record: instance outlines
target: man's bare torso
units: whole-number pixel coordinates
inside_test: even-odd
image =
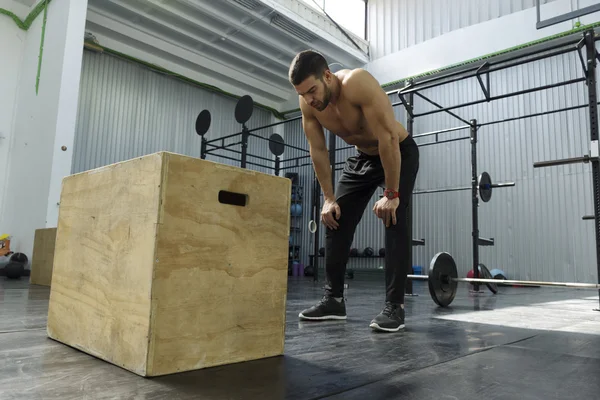
[[[322,112],[313,109],[313,115],[323,127],[344,140],[347,144],[356,146],[357,149],[369,155],[378,155],[378,138],[370,128],[360,107],[353,105],[344,94],[350,89],[345,87],[345,81],[347,77],[352,71],[348,70],[340,70],[334,74],[340,79],[342,86],[340,96],[336,104],[331,104]]]

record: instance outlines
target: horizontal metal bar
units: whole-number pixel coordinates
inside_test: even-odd
[[[593,215],[586,215],[582,217],[582,220],[595,220],[595,216]]]
[[[428,98],[424,95],[418,92],[415,92],[416,95],[422,98],[422,99],[435,106],[439,109],[443,109],[444,107]],[[456,118],[462,122],[470,126],[471,124],[470,122],[456,114],[450,111],[446,111],[448,114]],[[413,112],[413,116],[414,118],[414,114]]]
[[[593,158],[588,155],[584,155],[586,156],[570,158],[547,161],[536,162],[533,164],[534,168],[546,167],[553,166],[582,163],[589,163]]]
[[[416,195],[421,194],[426,194],[433,193],[448,192],[463,191],[470,190],[473,188],[470,186],[468,187],[458,187],[454,188],[438,189],[432,189],[415,191],[412,193]]]
[[[562,86],[573,84],[586,81],[586,78],[577,78],[566,81],[553,84],[546,85],[535,88],[528,89],[515,92],[491,97],[489,101],[493,101],[497,100],[540,91]],[[479,100],[448,107],[444,109],[435,110],[414,115],[417,117],[424,116],[459,108],[480,104],[488,102],[487,98],[486,99]]]
[[[481,66],[479,63],[477,66],[445,75],[424,80],[409,86],[403,89],[399,89],[396,91],[405,94],[420,90],[424,90],[471,78],[476,77],[477,71]],[[503,60],[497,63],[491,62],[489,64],[497,66],[490,66],[488,73],[494,72],[545,59],[565,54],[576,51],[576,47],[568,47],[557,51],[540,55],[526,60],[521,60],[539,52],[534,52],[528,53]],[[543,50],[544,52],[576,44],[581,38],[577,38],[563,44],[551,47]],[[450,77],[454,78],[443,82],[436,82]],[[463,76],[456,76],[461,74],[467,74]],[[509,61],[519,60],[514,62]],[[495,64],[504,64],[498,65]]]
[[[412,246],[425,246],[425,240],[424,238],[422,239],[412,239]]]
[[[581,283],[565,282],[555,282],[533,281],[511,280],[507,280],[475,278],[454,278],[452,279],[459,282],[486,283],[490,283],[511,285],[534,286],[560,287],[579,288],[600,289],[600,284]]]
[[[302,116],[297,116],[299,117],[294,117],[287,120],[278,122],[255,128],[247,130],[251,133],[254,132],[268,128],[284,124],[297,120],[298,120],[302,118]]]
[[[210,146],[214,146],[215,148],[208,150],[207,150],[206,154],[211,154],[219,156],[220,155],[213,153],[217,150],[223,150],[231,152],[237,154],[242,154],[242,152],[238,150],[235,150],[228,148],[228,146],[217,146],[209,144]],[[249,157],[253,157],[257,159],[259,159],[270,162],[274,162],[276,160],[260,156],[254,155],[248,153],[247,156]],[[234,143],[237,144],[241,144],[241,142],[239,143]],[[234,144],[230,145],[229,146],[234,146],[232,145]]]
[[[439,130],[416,135],[413,135],[413,138],[425,137],[426,136],[436,135],[444,133],[462,130],[470,129],[471,127],[470,125],[466,125],[464,126],[460,126],[458,127]]]
[[[536,29],[541,29],[582,16],[596,12],[600,11],[600,3],[598,4],[592,5],[557,16],[541,21],[540,22],[538,14],[538,21],[536,24]]]
[[[469,140],[470,138],[470,136],[466,136],[468,137],[463,137],[451,139],[443,140],[442,141],[428,142],[422,144],[418,144],[418,147],[425,147],[425,146],[441,144],[446,143],[463,140]]]
[[[584,105],[575,106],[554,110],[543,112],[532,114],[500,120],[489,122],[479,124],[479,126],[484,126],[503,123],[523,119],[534,117],[543,116],[561,112],[570,111],[583,108],[589,107],[589,104],[582,104]]]
[[[241,160],[232,157],[224,156],[226,155],[216,154],[218,155],[207,153],[216,157],[218,157],[230,160],[235,161],[239,163],[240,161]],[[246,161],[246,164],[252,165],[260,167],[267,169],[274,169],[274,167],[272,166],[267,166],[259,164]]]
[[[287,159],[283,159],[279,162],[283,163],[286,162],[297,161],[303,159],[310,158],[311,156],[309,155],[305,155],[307,156],[301,156]]]
[[[505,183],[500,183],[489,185],[492,188],[498,188],[509,187],[513,187],[517,184],[514,182],[503,182]],[[484,189],[486,189],[488,185],[484,185]]]
[[[291,145],[283,143],[267,138],[254,134],[250,133],[249,136],[264,140],[270,142],[276,143],[277,144],[282,145],[286,147],[291,148],[302,151],[307,152],[309,152],[309,150],[298,147]]]
[[[284,167],[281,167],[280,170],[285,170],[297,168],[308,166],[310,166],[313,164],[311,163],[304,163],[304,164],[288,166]]]
[[[241,151],[228,148],[218,147],[219,148],[210,149],[206,150],[206,154],[216,154],[213,152],[216,152],[218,150],[222,150],[231,152],[237,154],[241,155],[242,153]],[[241,160],[236,160],[239,161]]]
[[[210,143],[207,143],[207,146],[210,146],[214,148],[210,150],[212,151],[213,150],[222,149],[226,149],[230,147],[232,147],[236,145],[240,145],[242,144],[241,140],[240,142],[231,143],[223,146],[218,146],[214,144]]]
[[[222,140],[231,138],[242,134],[242,132],[237,132],[239,133],[236,133],[214,139],[207,141],[206,144],[209,144],[217,141],[221,141]]]
[[[555,282],[533,281],[489,279],[479,278],[452,278],[452,281],[472,283],[488,283],[512,285],[531,286],[565,287],[574,288],[579,288],[600,289],[600,284],[564,282]],[[413,280],[429,280],[429,275],[407,275],[407,278]]]
[[[480,237],[479,236],[478,241],[479,246],[494,246],[495,241],[494,240],[493,238],[484,238]]]

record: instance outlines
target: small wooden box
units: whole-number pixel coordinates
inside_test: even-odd
[[[32,284],[46,286],[51,286],[55,243],[57,228],[45,228],[43,229],[37,229],[35,232],[33,254],[32,252],[30,283]]]
[[[167,152],[161,152],[73,175],[64,179],[61,196],[49,307],[47,333],[49,337],[143,376],[155,376],[280,355],[284,352],[291,185],[290,179]],[[241,200],[245,205],[231,205]]]

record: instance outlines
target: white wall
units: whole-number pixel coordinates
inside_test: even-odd
[[[13,130],[13,118],[15,111],[19,74],[21,67],[23,51],[27,33],[18,27],[12,18],[0,14],[0,52],[3,56],[0,65],[0,216],[4,214],[4,199],[6,195],[6,187],[7,169],[9,164],[11,143],[14,139]],[[11,0],[0,0],[0,8],[15,13],[22,21],[28,15],[28,9],[24,6]],[[4,226],[0,224],[0,234],[4,232]]]
[[[396,52],[450,32],[517,12],[534,7],[536,0],[368,0],[368,38],[370,42],[371,54],[373,60]],[[542,5],[556,0],[540,0]]]
[[[572,29],[573,21],[569,21],[539,30],[536,29],[537,16],[535,7],[515,13],[506,16],[453,31],[422,43],[382,57],[371,62],[365,66],[383,85],[419,74],[435,70],[517,46]],[[571,0],[557,0],[541,6],[543,19],[565,13],[573,10]],[[595,13],[581,18],[581,24],[589,24],[600,20],[600,13]],[[591,4],[594,0],[579,0],[579,9]]]
[[[3,212],[0,216],[0,230],[13,236],[10,248],[31,255],[35,230],[48,226],[56,226],[59,196],[62,178],[70,174],[75,126],[87,1],[83,0],[54,0],[49,4],[39,89],[36,94],[36,80],[42,33],[43,12],[35,21],[25,35],[19,75],[11,78],[17,81],[16,100],[16,110],[13,115],[12,136],[10,147],[11,156],[8,162]],[[67,151],[60,150],[63,145],[67,147]]]

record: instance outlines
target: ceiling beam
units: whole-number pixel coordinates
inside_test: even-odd
[[[369,62],[370,60],[367,54],[365,54],[363,50],[359,50],[352,44],[348,45],[341,40],[335,37],[317,25],[312,23],[306,19],[302,19],[302,24],[305,29],[307,29],[324,40],[337,47],[344,52],[350,55],[360,62],[365,64]],[[291,21],[296,21],[302,17],[275,0],[257,0],[271,8]],[[248,12],[253,13],[249,9]]]
[[[157,66],[192,80],[217,87],[221,90],[239,96],[250,94],[256,102],[279,111],[279,104],[289,97],[289,91],[278,96],[273,93],[279,93],[276,89],[272,91],[261,82],[248,82],[248,77],[236,72],[236,76],[229,76],[226,71],[231,68],[215,64],[215,68],[211,68],[203,64],[201,57],[180,48],[171,48],[169,44],[164,44],[159,47],[153,47],[149,43],[157,43],[156,38],[124,26],[101,15],[92,10],[88,10],[88,23],[86,30],[95,35],[101,45],[132,57]]]
[[[273,75],[273,79],[278,79],[282,85],[287,84],[287,66],[280,65],[279,69],[270,66],[263,62],[259,63],[243,57],[238,53],[224,45],[222,40],[212,42],[195,33],[192,33],[157,16],[152,15],[144,10],[129,4],[125,4],[122,0],[108,0],[124,9],[141,16],[161,26],[200,43],[216,52],[222,52],[236,59],[240,63],[246,65],[248,69],[253,68],[267,72]],[[179,13],[167,4],[163,3],[158,3],[153,0],[146,0],[149,5],[155,6],[155,10],[172,15],[174,17],[184,19],[188,22],[197,26],[199,30],[203,30],[203,26],[198,26],[196,21]],[[280,86],[283,89],[287,89],[287,86]],[[214,35],[215,31],[210,34]]]
[[[271,83],[256,78],[222,63],[215,61],[166,38],[160,36],[153,32],[145,32],[139,27],[132,27],[130,21],[122,21],[120,17],[114,15],[109,13],[104,10],[99,10],[94,7],[89,7],[87,19],[97,24],[119,33],[127,37],[178,57],[213,71],[217,74],[226,76],[241,83],[256,87],[271,94],[273,96],[284,100],[290,97],[290,89],[284,89]]]

